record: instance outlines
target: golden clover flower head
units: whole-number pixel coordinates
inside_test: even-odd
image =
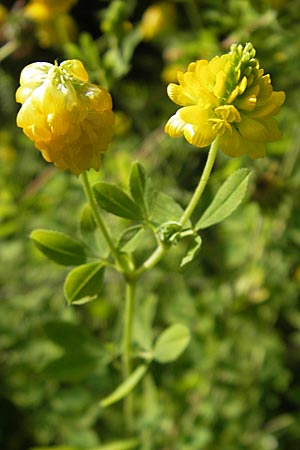
[[[251,43],[247,43],[245,46],[233,44],[228,54],[215,57],[209,61],[205,60],[199,60],[190,64],[186,72],[179,71],[177,75],[179,84],[172,83],[168,85],[168,94],[172,101],[182,107],[168,120],[165,130],[172,137],[184,136],[189,143],[200,148],[209,145],[218,137],[220,149],[227,155],[234,157],[246,154],[253,158],[263,157],[265,153],[265,146],[267,142],[278,140],[281,134],[276,121],[274,117],[278,112],[285,99],[285,93],[273,91],[270,76],[265,74],[256,57],[256,52]]]
[[[82,63],[78,60],[66,60],[59,65],[42,62],[33,63],[25,67],[21,73],[20,80],[20,86],[16,93],[16,99],[22,106],[17,116],[17,124],[34,143],[46,161],[52,162],[61,170],[69,170],[76,175],[91,168],[99,171],[101,154],[105,151],[111,140],[114,121],[111,96],[106,89],[88,82],[88,75]]]

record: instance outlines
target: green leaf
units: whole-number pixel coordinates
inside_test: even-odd
[[[142,220],[143,216],[142,212],[138,205],[132,200],[130,196],[117,186],[109,183],[103,182],[99,182],[94,185],[93,188],[96,200],[100,207],[109,212],[120,217],[126,218],[132,220]]]
[[[189,343],[190,339],[190,334],[189,330],[185,325],[179,324],[174,324],[165,330],[158,338],[155,345],[153,352],[153,358],[160,363],[164,363],[171,362],[177,359],[185,349]]]
[[[86,262],[85,248],[82,243],[63,233],[57,231],[41,229],[38,229],[31,232],[30,237],[42,253],[52,260],[59,264],[69,266],[82,264]]]
[[[82,265],[72,270],[68,275],[65,281],[64,287],[65,295],[67,299],[70,304],[87,297],[97,298],[103,283],[104,266],[98,263],[91,263]]]
[[[89,255],[103,260],[107,258],[110,254],[110,250],[108,245],[102,233],[98,228],[91,209],[87,203],[82,210],[80,220],[80,227],[81,237],[84,242],[87,246],[89,250]]]
[[[196,230],[207,228],[224,220],[239,206],[245,196],[249,179],[251,172],[247,169],[239,169],[228,178],[220,188],[212,202],[200,218],[195,227]]]
[[[84,353],[79,353],[73,352],[71,353],[67,353],[56,359],[47,364],[43,369],[43,375],[55,380],[67,382],[68,381],[77,382],[89,376],[94,372],[97,367],[99,363],[98,358]]]
[[[142,225],[136,225],[125,229],[120,238],[118,244],[118,248],[121,249],[126,252],[133,252],[139,245],[142,241],[144,236],[145,231]]]
[[[127,439],[125,440],[119,441],[115,441],[108,444],[102,445],[99,447],[94,448],[91,450],[129,450],[136,449],[140,442],[136,439]]]
[[[152,350],[152,343],[153,325],[154,317],[156,313],[158,298],[154,295],[150,295],[148,296],[144,296],[139,303],[135,315],[134,320],[133,335],[133,339],[138,345],[142,350],[150,354]]]
[[[97,229],[97,225],[94,218],[92,211],[89,205],[90,204],[85,204],[85,205],[81,213],[80,222],[80,229],[83,234],[88,233],[92,233]]]
[[[183,214],[183,210],[179,204],[170,196],[162,192],[157,191],[155,194],[155,199],[153,207],[151,211],[151,221],[157,226],[158,226],[166,222],[178,222]]]
[[[188,250],[186,254],[183,258],[181,262],[180,267],[184,267],[187,264],[193,260],[198,253],[202,243],[201,237],[197,234],[194,234],[192,237]]]
[[[142,165],[135,161],[132,165],[130,175],[129,181],[130,191],[133,198],[140,207],[144,213],[146,219],[148,219],[149,213],[149,208],[151,205],[153,198],[153,189],[151,183],[151,181]]]
[[[77,324],[63,320],[52,320],[44,323],[44,329],[49,340],[50,340],[61,348],[67,353],[73,352],[78,353],[85,353],[99,356],[100,349],[98,339],[94,338],[86,328],[84,328],[79,324]]]
[[[140,381],[142,379],[148,368],[148,365],[140,365],[131,374],[128,378],[113,391],[110,395],[105,398],[100,402],[100,406],[106,407],[117,402],[128,395],[135,387]]]

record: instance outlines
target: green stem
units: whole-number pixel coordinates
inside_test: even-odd
[[[132,370],[131,359],[131,348],[132,334],[133,322],[135,303],[135,281],[126,281],[126,299],[124,321],[124,326],[122,348],[122,355],[123,377],[124,381],[130,375]],[[133,428],[133,394],[131,393],[125,397],[124,404],[124,415],[128,431],[131,431]]]
[[[203,193],[210,176],[216,157],[218,149],[218,137],[212,143],[209,151],[208,156],[204,170],[200,179],[197,187],[192,197],[181,218],[179,222],[183,227],[191,216],[199,202],[200,199]]]
[[[103,221],[99,212],[91,186],[89,182],[88,176],[86,171],[82,173],[82,180],[85,193],[86,196],[96,222],[102,234],[110,249],[112,254],[115,259],[115,261],[119,263],[120,267],[123,267],[123,264],[119,256],[119,254],[113,243],[112,239]]]
[[[139,268],[135,270],[134,274],[135,278],[136,279],[140,278],[143,273],[152,268],[159,262],[165,253],[167,248],[167,247],[161,244],[160,244],[150,256]]]

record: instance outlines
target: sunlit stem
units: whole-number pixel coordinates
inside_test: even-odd
[[[122,357],[123,379],[127,379],[130,374],[132,370],[131,357],[132,333],[135,304],[135,281],[126,281],[126,299],[124,319],[123,337],[122,348]],[[124,415],[126,423],[126,427],[129,431],[133,429],[133,393],[129,393],[124,400]]]
[[[82,180],[85,193],[87,199],[97,225],[101,232],[116,262],[118,262],[121,268],[123,264],[120,258],[119,254],[114,245],[111,237],[102,219],[97,206],[95,199],[88,177],[87,172],[82,172]]]
[[[212,143],[209,151],[207,160],[203,171],[197,187],[192,197],[181,218],[179,222],[183,227],[191,216],[199,202],[200,199],[203,193],[210,176],[216,157],[218,149],[218,137]]]

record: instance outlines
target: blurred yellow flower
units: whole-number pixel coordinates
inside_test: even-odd
[[[0,4],[0,25],[2,25],[5,21],[6,18],[8,14],[7,8],[4,5]]]
[[[148,7],[144,13],[141,20],[140,27],[141,32],[145,40],[150,40],[156,36],[161,34],[167,31],[171,31],[174,26],[176,19],[176,8],[172,3],[163,1],[154,4]]]
[[[82,63],[77,60],[66,60],[59,65],[42,62],[33,63],[25,67],[21,73],[20,80],[20,86],[16,93],[16,99],[22,106],[17,116],[17,124],[34,143],[37,149],[41,151],[45,160],[54,163],[60,171],[67,169],[76,175],[91,168],[99,170],[101,154],[105,151],[111,140],[114,121],[111,96],[106,89],[88,82],[88,75]]]
[[[59,48],[60,47],[67,42],[74,40],[77,32],[77,27],[76,23],[72,17],[68,12],[73,5],[78,1],[76,0],[52,0],[48,1],[44,0],[30,0],[23,10],[25,16],[35,24],[36,34],[39,45],[44,48],[53,47]]]
[[[24,13],[29,17],[37,21],[42,21],[51,19],[55,15],[68,12],[73,5],[78,2],[75,0],[30,0],[24,8]]]
[[[190,64],[186,72],[178,72],[177,77],[180,85],[172,83],[168,85],[168,94],[171,100],[182,107],[170,118],[165,127],[165,131],[172,137],[184,136],[188,142],[197,147],[204,147],[210,144],[218,135],[220,149],[227,155],[235,157],[246,154],[253,158],[263,157],[265,153],[265,143],[280,139],[281,133],[273,116],[277,114],[285,99],[285,95],[283,91],[277,92],[273,91],[270,76],[264,74],[264,70],[259,67],[259,63],[255,56],[255,50],[250,42],[244,46],[233,44],[229,53],[222,56],[216,56],[211,61],[199,60]]]

